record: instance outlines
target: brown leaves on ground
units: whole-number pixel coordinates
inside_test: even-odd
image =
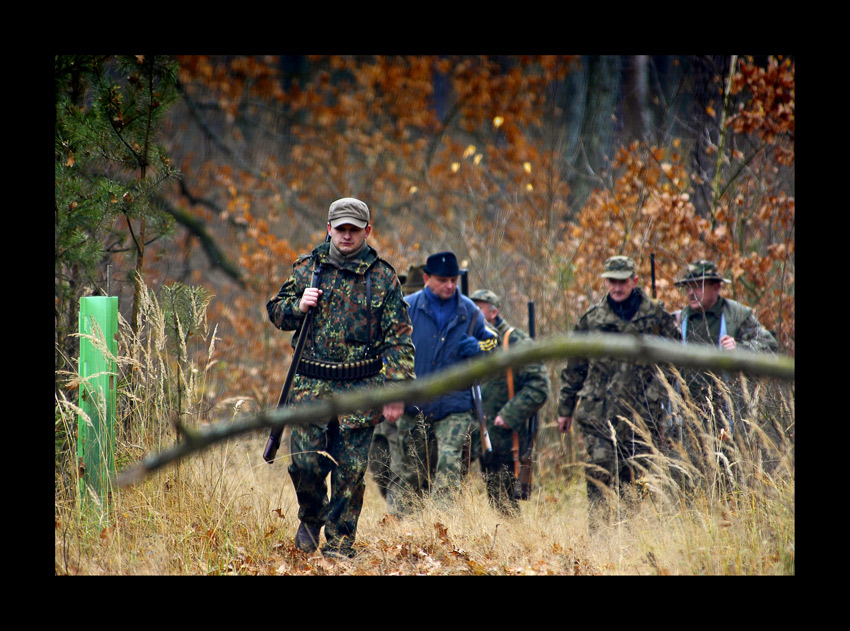
[[[236,556],[230,565],[228,573],[244,575],[279,575],[294,576],[337,575],[424,576],[457,575],[481,576],[488,575],[514,576],[529,575],[590,575],[602,573],[573,550],[554,543],[537,558],[531,559],[525,564],[503,562],[492,551],[492,542],[472,541],[469,548],[463,547],[442,522],[433,522],[433,533],[428,536],[403,528],[397,518],[387,515],[381,520],[382,532],[377,533],[377,538],[359,538],[355,545],[358,555],[352,560],[341,560],[324,557],[320,551],[309,554],[297,550],[290,538],[277,541],[263,558],[253,558],[245,554]]]

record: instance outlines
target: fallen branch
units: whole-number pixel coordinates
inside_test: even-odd
[[[120,486],[134,484],[153,472],[192,453],[200,451],[212,445],[247,433],[290,425],[320,423],[331,417],[356,411],[381,408],[385,404],[400,401],[424,401],[453,390],[462,389],[508,368],[544,361],[577,357],[599,358],[604,357],[648,363],[668,363],[678,367],[697,368],[717,373],[743,372],[752,376],[768,377],[786,381],[794,381],[794,358],[740,351],[724,351],[704,346],[687,346],[658,338],[620,335],[567,335],[543,339],[482,358],[458,364],[426,378],[397,383],[378,388],[355,391],[310,404],[270,409],[236,420],[207,426],[200,430],[181,428],[181,441],[169,449],[150,455],[119,473],[115,482]]]

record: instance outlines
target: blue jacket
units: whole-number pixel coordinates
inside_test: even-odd
[[[458,352],[459,343],[469,335],[470,321],[475,320],[472,336],[485,343],[479,345],[483,352],[491,352],[499,344],[496,336],[486,327],[483,315],[474,302],[456,290],[454,298],[456,309],[455,315],[449,320],[441,332],[438,327],[437,316],[424,289],[405,297],[413,327],[412,339],[416,349],[413,369],[418,379],[465,360]],[[438,398],[407,406],[406,413],[412,415],[421,410],[425,415],[436,420],[452,413],[471,411],[473,405],[470,388],[462,390],[451,392]]]

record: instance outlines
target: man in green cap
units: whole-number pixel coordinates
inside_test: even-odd
[[[283,331],[296,331],[293,337],[308,335],[289,396],[289,404],[306,403],[356,389],[379,387],[388,382],[415,379],[411,320],[395,271],[366,241],[372,230],[370,211],[363,201],[348,197],[333,202],[329,208],[326,241],[295,261],[292,274],[266,306],[272,324]],[[299,525],[294,544],[300,550],[311,554],[318,548],[320,532],[324,526],[326,542],[321,551],[326,556],[345,558],[355,555],[353,545],[363,501],[369,449],[374,425],[384,418],[393,422],[403,414],[402,402],[384,405],[383,410],[365,410],[328,418],[316,418],[313,424],[291,428],[290,454],[293,462],[287,468],[297,493]],[[312,328],[300,330],[309,310],[313,310]],[[326,479],[330,476],[330,498]]]
[[[482,400],[493,450],[490,457],[479,459],[485,479],[488,498],[492,506],[506,515],[518,515],[519,503],[515,494],[515,487],[518,482],[520,456],[529,448],[528,419],[543,406],[550,393],[550,382],[545,364],[540,362],[526,365],[518,369],[511,369],[482,384]],[[471,300],[479,307],[490,327],[498,334],[500,347],[504,349],[530,343],[531,338],[524,332],[511,325],[500,316],[501,303],[497,295],[490,290],[480,289],[470,295]],[[473,434],[472,454],[481,454],[480,431]]]
[[[659,444],[667,399],[666,391],[657,374],[657,364],[640,361],[631,361],[608,358],[573,358],[562,371],[558,411],[558,421],[561,432],[569,431],[574,420],[582,434],[587,453],[586,481],[589,504],[594,513],[600,508],[607,489],[623,491],[625,485],[636,480],[639,472],[640,456],[648,451],[645,443],[623,417],[635,424],[638,415],[646,425],[655,444]],[[658,336],[675,340],[680,338],[674,318],[649,297],[640,287],[634,260],[625,256],[613,256],[605,262],[603,276],[608,292],[604,298],[582,315],[575,329],[577,334],[596,333]]]
[[[760,324],[752,309],[738,302],[720,295],[722,286],[731,282],[720,274],[715,263],[707,260],[700,260],[689,264],[685,274],[674,283],[684,290],[687,304],[678,314],[683,341],[688,344],[712,345],[727,350],[739,348],[755,352],[778,352],[778,345],[775,337]]]
[[[731,283],[721,275],[715,263],[708,260],[699,260],[689,264],[683,275],[674,283],[683,289],[687,305],[677,314],[682,343],[713,346],[726,350],[742,349],[754,352],[778,352],[778,345],[775,337],[760,324],[752,309],[737,301],[721,296],[722,286]],[[707,410],[710,390],[714,392],[711,404],[730,413],[714,381],[703,371],[683,371],[692,399]],[[734,431],[734,416],[729,414],[729,431]]]

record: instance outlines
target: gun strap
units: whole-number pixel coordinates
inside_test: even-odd
[[[375,354],[373,350],[372,319],[372,301],[371,266],[365,271],[366,307],[366,328],[368,339],[364,356],[359,360],[354,360],[346,362],[332,362],[316,358],[315,343],[312,327],[310,331],[310,339],[311,355],[304,361],[298,363],[297,374],[321,379],[338,380],[350,380],[370,377],[380,372],[383,367],[382,357]],[[316,257],[313,283],[313,287],[319,286],[323,268]]]
[[[514,476],[518,479],[520,470],[519,445],[518,433],[512,430],[512,445],[511,449],[514,463]],[[506,372],[508,392],[508,400],[514,399],[515,389],[513,377],[513,371],[510,366]],[[503,348],[506,352],[509,348],[509,342],[510,334],[515,330],[511,326],[504,335],[503,342]]]
[[[316,288],[320,287],[322,275],[324,271],[324,266],[319,261],[319,257],[315,255],[314,264],[313,275],[311,279],[311,288]],[[309,334],[310,338],[310,347],[314,349],[315,345],[314,331],[311,325],[309,331],[304,328],[302,323],[302,329],[299,333],[299,339],[302,333],[305,335]],[[309,323],[312,324],[312,318]]]
[[[514,397],[514,389],[513,372],[511,367],[508,367],[506,372],[507,372],[508,398],[511,399]],[[509,339],[510,335],[514,330],[513,326],[506,331],[503,340],[503,348],[506,352],[509,348]]]

